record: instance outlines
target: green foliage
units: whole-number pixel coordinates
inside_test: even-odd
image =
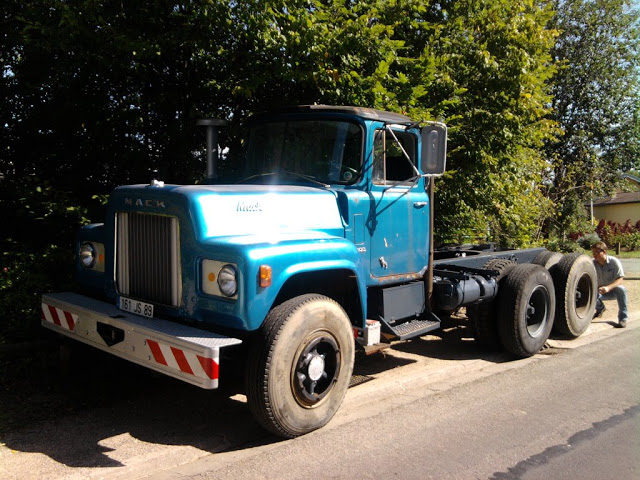
[[[538,188],[545,165],[539,148],[552,135],[554,124],[547,120],[549,80],[555,71],[549,52],[555,38],[555,32],[544,28],[552,13],[544,4],[527,1],[456,1],[432,2],[431,8],[421,9],[418,2],[408,2],[413,8],[398,30],[402,31],[406,57],[396,66],[416,88],[406,92],[406,110],[416,118],[443,118],[449,126],[448,175],[441,181],[437,198],[436,235],[440,238],[462,236],[468,228],[489,233],[489,238],[507,246],[526,245],[535,240],[537,227],[549,209]]]
[[[634,251],[640,249],[640,231],[634,228],[624,229],[612,228],[610,224],[606,224],[601,228],[597,228],[601,238],[610,248],[614,248],[618,246],[627,251]]]
[[[611,193],[620,183],[620,172],[639,166],[640,159],[640,79],[638,72],[640,57],[640,28],[637,11],[631,10],[631,0],[558,0],[552,25],[561,32],[553,51],[554,59],[561,67],[553,81],[553,118],[560,124],[563,134],[547,144],[547,155],[550,166],[546,183],[548,187],[547,196],[559,209],[548,225],[548,230],[562,235],[573,230],[572,224],[584,209],[584,205],[591,198]]]
[[[0,238],[0,309],[3,313],[0,323],[0,342],[26,340],[33,337],[38,331],[40,315],[40,293],[49,290],[67,288],[72,280],[73,258],[72,244],[78,227],[86,222],[86,207],[75,206],[69,194],[55,189],[47,182],[40,183],[34,178],[23,178],[14,182],[0,180],[0,212],[2,212],[4,236]]]
[[[1,263],[0,278],[0,309],[3,313],[0,323],[0,344],[27,341],[37,338],[40,334],[39,328],[40,322],[40,294],[44,291],[63,288],[71,282],[72,263],[73,257],[68,249],[52,245],[47,248],[42,248],[33,253],[23,252],[12,252],[11,258],[4,258]]]
[[[580,245],[576,241],[569,238],[562,238],[554,235],[549,237],[545,243],[546,248],[551,251],[565,253],[569,253],[577,251],[580,251]]]
[[[227,118],[231,125],[220,133],[220,143],[231,148],[221,167],[235,168],[243,118],[257,111],[289,104],[321,103],[368,106],[401,112],[420,120],[444,120],[449,126],[448,174],[437,182],[436,235],[439,242],[495,241],[513,247],[541,243],[542,227],[564,233],[581,224],[584,193],[608,191],[619,168],[637,165],[640,127],[637,96],[638,27],[627,0],[565,0],[555,3],[556,16],[548,0],[292,0],[119,2],[87,0],[4,0],[0,8],[0,57],[3,63],[0,103],[0,216],[3,220],[0,309],[17,324],[36,315],[38,293],[70,281],[73,237],[78,224],[102,220],[105,197],[116,185],[147,182],[155,169],[165,182],[190,183],[204,174],[204,131],[195,126],[199,117]]]
[[[590,250],[592,246],[596,243],[601,240],[598,234],[594,232],[588,233],[581,236],[577,239],[578,244],[585,250]]]
[[[635,251],[640,250],[640,232],[636,231],[636,232],[613,234],[610,238],[610,245],[615,246],[619,244],[621,248],[627,251]]]

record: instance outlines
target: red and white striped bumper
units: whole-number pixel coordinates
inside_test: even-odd
[[[206,389],[214,389],[218,387],[219,371],[219,348],[240,344],[241,340],[227,337],[160,319],[149,319],[124,312],[111,304],[73,293],[66,292],[43,295],[42,300],[42,325],[50,329],[125,359]]]
[[[73,332],[79,316],[72,313],[42,302],[42,323],[47,322],[55,325],[59,327]]]

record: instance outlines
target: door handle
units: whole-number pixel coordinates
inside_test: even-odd
[[[420,208],[424,207],[429,203],[425,201],[421,201],[419,202],[414,202],[413,205],[416,208]]]

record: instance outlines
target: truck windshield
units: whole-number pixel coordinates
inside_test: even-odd
[[[250,128],[247,145],[243,183],[296,183],[308,181],[326,184],[352,184],[360,177],[362,160],[363,130],[359,125],[350,122],[330,120],[296,120],[294,121],[261,123]]]

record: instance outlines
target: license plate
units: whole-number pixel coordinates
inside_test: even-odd
[[[149,318],[153,318],[154,305],[140,301],[131,299],[124,297],[120,297],[119,302],[119,307],[120,309],[131,313]]]

